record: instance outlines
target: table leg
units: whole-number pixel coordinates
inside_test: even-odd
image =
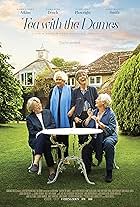
[[[95,183],[90,181],[87,175],[86,168],[85,169],[85,164],[84,164],[82,159],[79,159],[78,162],[79,166],[80,165],[78,169],[82,171],[80,172],[83,173],[86,181],[87,181],[87,183],[91,184],[95,184]]]
[[[63,170],[67,168],[64,166],[64,161],[65,160],[61,159],[57,167],[55,178],[51,181],[48,181],[47,184],[51,184],[55,182],[56,182],[57,179],[60,172],[62,173]]]
[[[83,173],[86,181],[87,181],[87,183],[91,184],[95,184],[95,183],[90,181],[87,175],[86,168],[85,169],[85,164],[84,164],[82,159],[78,157],[74,156],[69,156],[64,159],[61,159],[57,167],[56,175],[54,179],[52,181],[48,181],[47,184],[51,184],[55,182],[56,182],[57,179],[60,172],[62,173],[64,169],[65,170],[66,168],[64,162],[65,160],[69,161],[72,160],[76,161],[79,166],[78,169],[82,171],[80,172]]]

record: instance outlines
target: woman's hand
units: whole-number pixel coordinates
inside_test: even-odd
[[[90,107],[87,112],[88,116],[91,117],[93,116],[93,113]]]
[[[80,118],[76,117],[74,119],[75,123],[81,123],[82,121]]]
[[[100,120],[98,116],[97,118],[94,114],[91,118],[95,120],[96,122],[100,127],[100,128],[104,129],[105,127],[105,126]]]
[[[73,115],[73,114],[75,110],[75,106],[73,106],[68,112],[67,114],[69,118],[70,117]]]

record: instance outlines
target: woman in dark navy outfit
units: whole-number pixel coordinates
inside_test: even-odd
[[[41,130],[46,129],[55,128],[55,123],[52,116],[50,111],[47,109],[42,110],[42,105],[40,101],[37,97],[33,97],[29,99],[27,103],[27,108],[30,112],[26,119],[28,131],[29,133],[29,146],[35,151],[34,162],[30,169],[29,168],[29,172],[34,173],[38,172],[38,167],[39,161],[42,155],[44,154],[45,159],[48,166],[49,171],[49,175],[48,180],[53,180],[55,176],[54,162],[53,159],[51,152],[51,145],[50,136],[45,134],[39,133]]]
[[[72,97],[72,107],[76,108],[75,109],[73,116],[73,119],[75,122],[76,127],[80,128],[83,127],[82,123],[88,116],[87,112],[89,109],[94,110],[95,108],[95,100],[97,99],[98,95],[96,88],[88,86],[87,80],[88,78],[87,73],[84,71],[86,70],[80,70],[76,72],[75,79],[79,82],[79,87],[75,89],[74,89]],[[90,164],[92,160],[92,153],[94,148],[94,144],[93,141],[95,140],[92,140],[89,145],[86,145],[83,149],[82,154],[82,158],[86,168],[88,174],[90,172],[91,168]],[[79,135],[79,144],[83,144],[88,138],[88,135]],[[89,161],[90,159],[90,163]]]

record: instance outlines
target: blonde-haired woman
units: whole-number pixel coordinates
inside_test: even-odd
[[[93,128],[101,128],[103,131],[103,133],[97,135],[96,140],[96,150],[95,148],[97,158],[101,163],[103,151],[105,151],[106,167],[106,172],[105,181],[107,182],[111,182],[112,180],[112,174],[114,159],[114,147],[118,140],[117,133],[117,123],[115,115],[110,106],[111,104],[111,98],[108,94],[104,93],[106,94],[100,94],[96,100],[96,105],[94,105],[98,108],[96,109],[92,112],[93,111],[88,111],[88,118],[83,122],[84,126],[90,127]],[[94,136],[93,139],[95,138]]]
[[[38,167],[39,161],[42,155],[44,154],[45,159],[48,166],[49,171],[49,175],[48,180],[51,181],[54,179],[55,175],[54,163],[53,158],[51,152],[51,145],[50,136],[45,134],[39,134],[37,137],[38,132],[39,132],[44,129],[55,128],[55,124],[52,116],[50,111],[48,109],[44,109],[43,111],[42,105],[40,101],[41,100],[36,97],[33,97],[29,99],[27,103],[27,108],[30,113],[26,118],[27,128],[28,128],[29,138],[28,143],[29,141],[29,145],[35,152],[34,162],[33,164],[29,170],[30,173],[37,173],[38,171]]]

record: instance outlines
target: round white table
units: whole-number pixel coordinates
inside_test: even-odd
[[[42,133],[44,134],[53,135],[77,135],[98,134],[103,132],[103,130],[94,128],[55,128],[53,129],[47,129],[40,131],[37,135],[37,136]],[[79,168],[77,169],[81,170],[81,173],[83,173],[87,182],[90,184],[95,184],[95,183],[90,181],[88,178],[86,170],[85,165],[81,157],[79,157],[72,155],[73,156],[69,156],[65,158],[64,159],[64,155],[61,159],[57,167],[56,174],[56,175],[53,181],[46,182],[49,184],[54,183],[57,179],[59,172],[62,172],[65,168],[65,161],[69,161],[72,160],[76,161],[79,165]],[[90,142],[92,138],[90,138],[89,140],[82,145],[81,150],[82,152],[83,147],[86,145]]]
[[[53,134],[56,135],[77,135],[92,134],[98,134],[104,132],[100,129],[92,128],[55,128],[53,129],[46,129],[41,131],[40,133],[51,135]]]

